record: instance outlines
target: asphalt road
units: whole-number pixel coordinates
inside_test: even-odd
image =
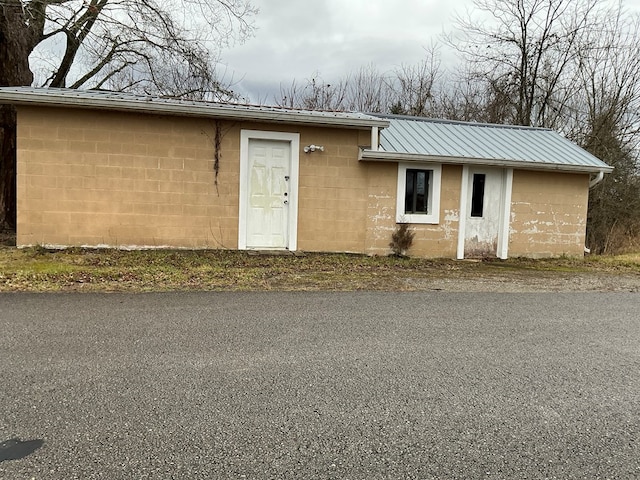
[[[640,295],[630,293],[476,294],[462,293],[297,293],[51,294],[0,294],[0,477],[4,479],[266,479],[275,478],[318,479],[402,479],[510,478],[527,479],[640,478]]]

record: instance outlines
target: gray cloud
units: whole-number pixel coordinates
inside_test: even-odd
[[[319,72],[326,81],[334,81],[366,65],[375,64],[380,71],[390,70],[404,64],[417,64],[424,56],[424,47],[451,25],[453,14],[471,4],[471,0],[405,0],[401,2],[389,0],[318,0],[311,1],[263,0],[255,4],[261,9],[255,21],[258,28],[255,37],[227,52],[223,58],[229,74],[237,81],[235,89],[253,101],[272,101],[279,91],[280,85],[289,86],[294,79],[301,81]]]

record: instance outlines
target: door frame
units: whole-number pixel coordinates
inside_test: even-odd
[[[251,140],[269,140],[289,142],[291,151],[290,155],[288,201],[288,236],[285,249],[295,251],[297,247],[298,191],[300,137],[299,133],[295,133],[268,131],[247,130],[242,129],[240,133],[240,166],[239,189],[239,213],[238,236],[238,250],[247,250],[247,216],[249,185],[249,144]]]
[[[490,167],[485,168],[494,168],[501,171],[501,202],[499,216],[499,221],[496,256],[501,259],[508,259],[508,253],[510,225],[512,191],[513,177],[513,168]],[[465,259],[465,253],[466,221],[471,181],[471,170],[469,165],[463,165],[461,180],[459,222],[457,252],[457,259]]]

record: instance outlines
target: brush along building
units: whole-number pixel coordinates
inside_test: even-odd
[[[399,223],[409,223],[416,236],[408,254],[421,257],[532,256],[583,255],[589,188],[612,168],[551,130],[339,112],[324,112],[188,101],[96,91],[0,87],[0,101],[17,107],[17,245],[70,246],[137,248],[211,248],[337,252],[354,252],[375,255],[388,255],[391,235]]]

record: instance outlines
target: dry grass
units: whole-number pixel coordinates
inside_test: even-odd
[[[442,282],[495,282],[499,288],[513,282],[538,284],[543,279],[594,276],[635,278],[640,286],[640,253],[615,257],[590,257],[586,260],[566,258],[550,260],[532,260],[526,259],[471,261],[437,260],[340,254],[273,255],[252,255],[246,252],[213,250],[209,251],[168,250],[136,251],[82,249],[53,250],[36,247],[23,249],[0,248],[0,291],[26,291],[33,292],[56,291],[130,291],[134,292],[186,290],[440,290]]]

